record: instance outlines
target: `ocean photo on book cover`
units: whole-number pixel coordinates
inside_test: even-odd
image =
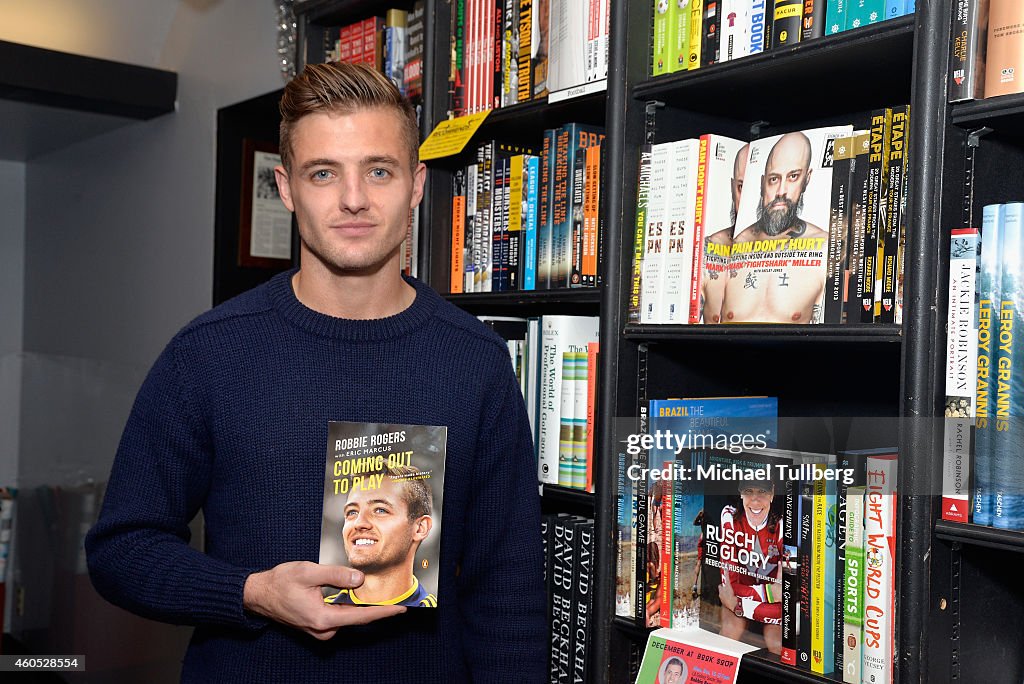
[[[319,563],[356,568],[365,574],[364,584],[354,589],[323,588],[325,603],[359,605],[400,605],[416,607],[436,607],[447,427],[433,426],[330,421],[328,431]]]

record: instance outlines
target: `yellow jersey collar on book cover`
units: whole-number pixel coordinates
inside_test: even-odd
[[[360,600],[354,593],[354,589],[350,589],[348,592],[353,605],[394,605],[399,604],[411,597],[419,589],[419,583],[418,579],[414,574],[413,579],[413,583],[410,589],[404,593],[394,598],[384,601],[373,603],[367,603]]]

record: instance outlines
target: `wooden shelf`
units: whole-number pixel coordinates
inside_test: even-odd
[[[61,52],[4,41],[0,41],[0,117],[5,123],[4,135],[0,140],[0,159],[23,161],[140,120],[147,120],[175,110],[177,75],[173,72]]]

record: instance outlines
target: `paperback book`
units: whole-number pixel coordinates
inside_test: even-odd
[[[323,587],[325,603],[355,605],[401,605],[413,607],[436,607],[447,430],[445,426],[436,426],[330,421],[328,431],[319,563],[348,566],[361,570],[365,576],[364,584],[354,589]]]

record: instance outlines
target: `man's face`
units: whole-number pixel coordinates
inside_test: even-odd
[[[665,684],[682,684],[682,666],[678,664],[674,663],[667,666],[665,672]]]
[[[281,197],[287,208],[295,213],[302,245],[303,259],[313,257],[333,272],[372,273],[392,262],[396,269],[400,246],[406,235],[410,211],[422,198],[425,168],[422,163],[411,169],[408,150],[404,146],[399,114],[389,109],[365,108],[347,114],[317,113],[307,115],[295,123],[291,135],[292,167],[289,171],[277,166],[277,179]]]
[[[366,491],[353,491],[349,496],[344,509],[344,521],[342,531],[345,549],[351,566],[367,573],[380,573],[398,567],[406,566],[410,567],[415,550],[415,543],[425,538],[430,528],[428,515],[410,521],[407,505],[401,495],[402,484],[397,484],[385,475],[379,488]]]
[[[810,152],[803,138],[784,136],[775,146],[769,156],[762,181],[762,200],[759,215],[764,231],[770,235],[778,235],[796,224],[798,213],[802,205],[802,195],[810,176],[809,165]]]
[[[767,519],[773,497],[773,490],[762,486],[754,485],[747,485],[740,492],[745,514],[748,521],[753,527],[760,527]]]
[[[733,220],[735,223],[735,216],[738,212],[749,155],[749,145],[743,145],[737,153],[734,163],[734,170],[731,184],[733,207]]]

